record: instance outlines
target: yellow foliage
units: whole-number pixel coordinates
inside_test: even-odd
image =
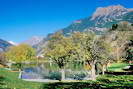
[[[26,44],[21,44],[17,46],[14,46],[10,47],[6,53],[6,59],[12,61],[20,63],[18,62],[24,62],[25,61],[34,59],[35,57],[36,52],[35,49],[34,49],[28,45]]]
[[[85,64],[84,67],[84,69],[89,70],[91,70],[91,65],[87,64]]]

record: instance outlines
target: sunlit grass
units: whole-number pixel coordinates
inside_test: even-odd
[[[4,79],[0,81],[4,83],[5,84],[0,86],[6,88],[11,88],[11,89],[15,88],[20,89],[38,89],[41,84],[42,83],[38,83],[28,82],[24,81],[18,78],[19,73],[17,72],[12,72],[8,70],[6,70],[2,68],[0,68],[0,77],[1,75]]]
[[[108,71],[115,72],[123,72],[124,70],[122,69],[129,65],[130,64],[124,63],[113,63],[113,65],[112,63],[110,67],[108,67]]]
[[[92,88],[90,89],[97,88],[122,88],[120,87],[129,88],[133,88],[133,75],[121,75],[117,76],[113,75],[99,75],[101,76],[97,77],[97,80],[96,81],[86,80],[71,81],[67,81],[51,83],[44,83],[30,82],[24,81],[18,78],[19,72],[12,72],[3,68],[0,68],[0,88],[7,89],[61,89],[65,88],[70,89],[77,89],[75,88],[79,89],[82,88],[80,89],[85,89]],[[110,68],[111,69],[112,67],[112,70],[116,68],[122,68],[128,65],[129,64],[122,63],[116,64],[118,63],[114,63]]]

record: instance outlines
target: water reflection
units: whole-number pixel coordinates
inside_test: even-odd
[[[43,62],[45,63],[31,64],[25,65],[25,66],[22,72],[21,78],[24,79],[43,79],[56,80],[60,80],[61,78],[61,76],[60,69],[59,69],[57,64],[52,63],[52,64],[48,62]],[[80,64],[77,65],[77,67],[74,63],[73,65],[66,66],[65,70],[65,74],[66,80],[81,80],[88,79],[89,75],[88,77],[88,71],[82,69],[84,68],[81,67],[84,67]],[[30,65],[34,65],[35,66],[30,66]]]

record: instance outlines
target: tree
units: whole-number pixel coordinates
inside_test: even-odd
[[[125,49],[127,45],[129,42],[129,38],[132,36],[133,32],[133,28],[129,23],[124,21],[125,22],[121,22],[119,23],[117,28],[115,29],[117,30],[112,31],[114,30],[107,32],[106,36],[107,40],[111,45],[114,51],[113,54],[114,57],[117,57],[114,59],[118,62],[123,60],[123,54],[125,53]]]
[[[125,58],[126,58],[128,62],[132,62],[133,60],[133,36],[130,37],[130,42],[128,43],[126,48],[125,51],[126,52],[125,55],[126,53]]]
[[[127,53],[126,56],[127,54],[126,59],[129,61],[133,61],[133,48],[129,48],[126,52]]]
[[[91,61],[90,59],[90,64],[92,67],[92,71],[91,69],[92,73],[92,80],[95,80],[96,78],[96,73],[95,66],[96,68],[96,63],[101,63],[102,65],[102,73],[104,76],[104,71],[107,69],[105,69],[107,64],[105,64],[109,62],[109,58],[110,52],[111,51],[110,48],[109,44],[104,41],[100,39],[98,38],[100,37],[96,37],[93,42],[90,46],[89,50],[90,48],[89,52],[90,50],[90,55]]]
[[[133,26],[133,23],[130,25]]]
[[[112,60],[112,53],[111,55],[112,49],[109,43],[107,43],[104,39],[100,40],[102,39],[98,39],[97,43],[96,41],[96,46],[95,47],[97,48],[94,48],[98,50],[97,51],[98,55],[97,53],[99,59],[97,60],[102,66],[102,74],[104,75],[105,70],[106,71],[108,63]]]
[[[44,57],[48,59],[49,60],[53,60],[59,67],[61,71],[61,81],[64,80],[65,80],[65,67],[70,60],[72,54],[73,46],[71,39],[69,37],[65,37],[59,32],[58,32],[52,36],[47,45],[44,51],[45,51],[44,53]]]
[[[8,49],[6,53],[6,59],[13,62],[17,63],[21,65],[20,68],[21,66],[20,70],[22,67],[22,65],[21,64],[25,62],[31,61],[35,59],[36,52],[35,49],[34,49],[30,46],[25,44],[21,44],[17,46],[13,46]]]
[[[86,64],[87,64],[91,66],[91,74],[92,80],[95,80],[96,78],[96,70],[95,69],[96,63],[98,59],[98,55],[96,51],[97,51],[95,48],[96,44],[95,43],[95,38],[96,38],[95,34],[90,32],[91,33],[83,33],[77,32],[72,35],[74,43],[75,43],[76,51],[76,58],[83,61],[85,65]]]
[[[107,71],[107,68],[109,64],[110,63],[115,61],[114,52],[114,48],[113,50],[112,44],[113,42],[112,41],[116,39],[115,34],[114,33],[110,34],[111,32],[108,33],[103,35],[102,35],[97,39],[98,41],[97,46],[100,46],[99,52],[100,50],[99,54],[100,52],[99,56],[100,56],[99,64],[100,62],[102,69],[101,67],[102,71],[103,76],[104,74],[104,72]]]
[[[95,35],[94,33],[88,32],[90,33],[85,33],[75,32],[72,36],[73,41],[74,45],[75,49],[76,48],[75,52],[76,50],[75,54],[76,52],[76,58],[74,59],[78,60],[78,59],[83,61],[85,65],[86,64],[87,64],[91,66],[91,74],[92,80],[95,80],[96,78],[96,63],[101,63],[102,65],[108,63],[111,58],[111,48],[109,44],[111,43],[105,41],[100,35],[100,37]],[[106,66],[104,65],[102,69],[104,70],[102,71],[104,75],[105,68]]]
[[[4,66],[6,61],[5,54],[4,52],[0,52],[0,64],[4,64]]]
[[[118,25],[119,24],[113,24],[112,27],[111,31],[112,29],[113,31],[117,29]]]

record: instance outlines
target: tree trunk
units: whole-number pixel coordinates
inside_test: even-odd
[[[119,53],[119,49],[118,45],[116,49],[117,53],[117,63],[118,63],[120,58]]]
[[[106,69],[107,73],[108,71],[108,69],[110,62],[108,62],[105,69]]]
[[[106,74],[105,73],[105,65],[103,65],[102,68],[102,75]]]
[[[64,80],[65,80],[65,69],[63,67],[61,70],[61,81]]]
[[[51,68],[52,66],[52,61],[49,62],[50,66]]]
[[[19,77],[21,80],[22,76],[22,72],[20,68],[19,70]]]
[[[91,70],[91,74],[92,80],[96,80],[96,72],[95,67],[96,61],[92,61],[91,64],[91,68],[92,66]]]

